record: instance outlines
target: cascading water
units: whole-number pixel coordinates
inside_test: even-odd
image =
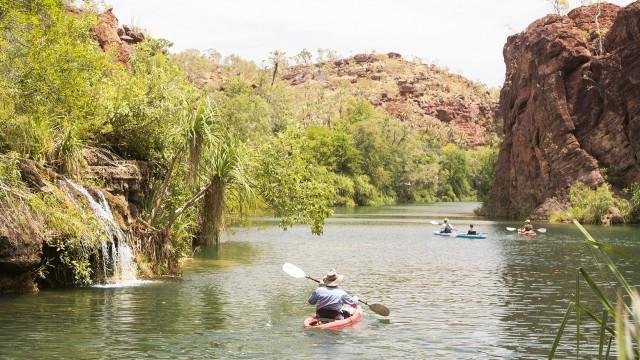
[[[85,197],[95,215],[102,225],[105,233],[105,237],[100,245],[103,272],[104,278],[108,285],[136,282],[137,268],[134,259],[133,252],[128,243],[127,236],[116,223],[108,203],[102,192],[97,191],[98,199],[94,198],[85,188],[69,180],[65,180],[61,182],[61,188],[66,192],[70,199],[75,202],[74,197],[69,188],[70,187]]]

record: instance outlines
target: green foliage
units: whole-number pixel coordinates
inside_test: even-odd
[[[140,44],[130,63],[130,69],[115,72],[109,77],[110,91],[106,96],[109,130],[105,135],[105,141],[121,155],[138,159],[161,159],[175,143],[183,125],[182,120],[198,97],[197,92],[176,65],[172,63],[162,51],[157,51],[158,46],[150,39]]]
[[[568,222],[575,219],[582,223],[597,224],[609,224],[613,221],[632,222],[637,222],[638,218],[640,199],[640,193],[638,185],[634,185],[626,190],[630,197],[628,200],[617,196],[611,189],[610,184],[606,183],[593,190],[583,183],[579,182],[571,187],[569,191],[569,206],[568,210],[555,212],[551,214],[551,221],[560,222]]]
[[[466,155],[464,151],[453,144],[447,144],[442,150],[442,155],[439,160],[441,175],[444,179],[445,185],[440,196],[451,201],[463,200],[470,196],[471,190],[468,179],[468,167]]]
[[[329,128],[317,126],[312,126],[307,128],[306,135],[309,141],[310,150],[317,162],[321,165],[326,167],[328,171],[344,174],[353,175],[361,172],[361,155],[355,144],[353,139],[346,126],[338,122],[334,128]]]
[[[356,205],[354,200],[355,196],[355,185],[353,180],[349,177],[344,175],[336,174],[330,174],[329,179],[331,180],[331,184],[335,190],[336,194],[334,202],[334,206],[348,207],[352,207]]]
[[[601,224],[607,215],[616,215],[626,217],[625,211],[628,207],[622,199],[616,197],[611,190],[610,185],[606,183],[594,190],[590,188],[581,181],[572,186],[569,192],[569,199],[570,207],[568,211],[570,217],[582,223]]]
[[[471,187],[476,191],[477,199],[485,204],[487,203],[489,194],[495,174],[495,169],[498,157],[498,147],[487,147],[485,148],[478,148],[468,152],[469,175],[471,180]]]
[[[46,239],[48,245],[53,247],[57,250],[59,258],[62,264],[73,276],[72,282],[79,285],[87,285],[93,283],[92,261],[99,256],[99,244],[104,238],[103,228],[91,211],[82,211],[78,205],[72,203],[67,196],[58,189],[49,194],[41,193],[33,195],[29,201],[31,211],[39,215],[42,220],[41,231],[47,234]],[[64,284],[67,280],[64,277],[65,270],[56,269],[57,273],[52,274],[53,280]]]
[[[281,220],[281,226],[286,229],[296,223],[310,224],[313,234],[321,234],[325,218],[333,214],[331,209],[335,196],[335,192],[332,186],[327,182],[328,174],[323,168],[316,165],[310,156],[308,143],[299,129],[293,128],[277,136],[258,151],[258,160],[255,167],[256,180],[258,192],[267,204]]]
[[[104,129],[106,123],[104,105],[99,96],[104,92],[106,72],[113,70],[115,66],[93,39],[93,27],[96,23],[96,15],[90,12],[70,16],[61,1],[46,0],[26,2],[3,1],[1,6],[3,14],[0,19],[0,84],[9,91],[0,91],[2,106],[0,113],[0,149],[11,150],[42,160],[49,154],[65,153],[55,149],[63,143],[62,136],[68,128],[73,128],[79,139],[85,139]]]
[[[0,206],[17,210],[0,220],[25,227],[24,234],[42,232],[48,245],[55,249],[62,272],[50,276],[84,285],[95,279],[95,260],[101,232],[94,216],[84,213],[61,192],[32,195],[19,178],[17,157],[31,158],[71,178],[83,178],[88,167],[84,156],[90,148],[107,149],[124,158],[148,161],[153,195],[145,199],[149,206],[141,211],[164,238],[146,245],[173,259],[190,253],[192,241],[204,233],[203,224],[210,224],[215,232],[225,227],[224,213],[236,221],[254,202],[280,216],[284,229],[298,222],[310,225],[314,234],[320,234],[332,206],[367,206],[403,202],[470,199],[475,191],[482,200],[488,190],[496,154],[490,150],[467,151],[452,146],[440,147],[452,136],[445,127],[428,124],[425,131],[417,131],[369,103],[365,89],[352,98],[343,86],[330,90],[320,83],[296,90],[278,79],[288,65],[284,52],[274,51],[266,68],[232,55],[223,59],[218,52],[187,51],[173,55],[168,51],[172,44],[168,40],[148,38],[135,46],[126,67],[115,61],[113,52],[100,50],[94,33],[97,17],[90,1],[81,12],[70,12],[64,0],[0,1],[0,152],[16,154],[0,157]],[[378,88],[374,81],[361,80],[362,85],[396,96],[398,91],[395,83]],[[306,48],[294,59],[301,64],[310,64],[312,55]],[[331,51],[320,50],[319,57],[328,61],[336,56]],[[398,62],[380,56],[378,61],[390,66],[399,66]]]
[[[629,202],[629,218],[630,222],[640,222],[640,183],[636,183],[625,190],[630,197]]]
[[[354,200],[356,205],[363,206],[373,206],[382,203],[381,196],[377,189],[371,184],[368,175],[358,175],[353,178],[354,188]]]
[[[351,123],[357,123],[361,121],[370,119],[377,115],[377,111],[371,104],[368,100],[364,99],[360,99],[351,97],[344,103],[341,109],[341,117],[347,121]]]
[[[282,96],[277,89],[256,89],[244,80],[240,78],[233,78],[226,81],[223,85],[223,90],[212,94],[213,101],[216,105],[220,121],[233,132],[234,136],[244,141],[257,141],[281,130],[287,126],[290,119],[290,114],[283,102]]]

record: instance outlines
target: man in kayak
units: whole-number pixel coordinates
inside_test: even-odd
[[[359,300],[357,296],[350,296],[343,290],[338,287],[338,284],[343,281],[344,275],[338,275],[335,270],[331,270],[322,278],[322,285],[313,292],[308,300],[309,304],[316,305],[316,312],[318,319],[330,319],[341,320],[352,315],[347,311],[342,310],[344,304],[356,306]]]
[[[440,232],[443,233],[452,233],[453,228],[450,223],[449,223],[447,218],[445,218],[443,222],[443,226]]]
[[[474,229],[474,225],[472,224],[469,225],[469,231],[468,229],[467,235],[478,235],[477,231]]]
[[[522,228],[518,230],[521,232],[532,232],[533,230],[533,225],[532,225],[530,220],[528,219],[527,219],[524,224]]]

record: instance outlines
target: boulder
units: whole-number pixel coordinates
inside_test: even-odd
[[[353,57],[353,58],[355,62],[359,64],[366,63],[371,63],[375,61],[375,57],[371,54],[358,54]]]
[[[120,37],[118,29],[118,20],[113,13],[111,8],[106,11],[98,15],[98,22],[94,29],[100,47],[105,50],[113,48],[115,51],[117,60],[123,63],[128,63],[131,55],[131,51],[122,40]]]
[[[604,3],[600,5],[599,25],[601,31],[609,30],[604,39],[599,38],[595,21],[598,6],[594,5],[579,8],[565,16],[549,15],[532,23],[525,31],[509,37],[504,48],[504,57],[507,69],[505,82],[500,95],[500,112],[504,120],[504,140],[499,153],[495,177],[488,205],[488,214],[497,217],[522,217],[534,214],[542,218],[547,217],[550,211],[566,204],[568,189],[578,180],[594,188],[603,183],[606,168],[607,179],[618,190],[640,180],[640,85],[640,57],[639,0],[621,10],[615,5]],[[599,40],[605,43],[604,54],[600,54]],[[595,31],[596,37],[587,35]]]

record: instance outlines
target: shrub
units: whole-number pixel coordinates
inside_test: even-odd
[[[611,190],[610,185],[606,183],[593,190],[582,182],[578,182],[570,188],[569,195],[569,200],[570,206],[568,210],[570,217],[577,220],[582,223],[601,224],[607,217],[616,216],[626,219],[628,211],[628,203],[623,199],[617,198]]]
[[[640,183],[635,183],[625,190],[630,196],[629,205],[629,222],[640,222]]]

